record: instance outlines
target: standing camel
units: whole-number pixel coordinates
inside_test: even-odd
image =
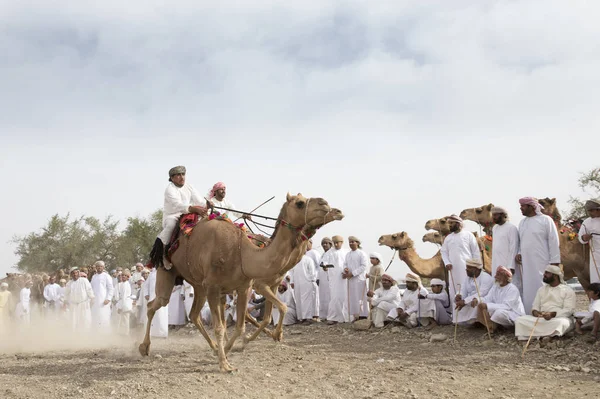
[[[304,254],[305,246],[301,244],[315,233],[317,229],[332,221],[342,219],[343,215],[339,210],[334,211],[323,198],[306,198],[299,194],[295,196],[288,195],[280,213],[270,245],[264,248],[258,248],[248,239],[243,231],[227,221],[216,219],[211,220],[203,219],[198,223],[189,236],[180,235],[180,246],[171,258],[173,266],[169,271],[163,268],[157,269],[156,298],[148,304],[148,318],[144,340],[139,347],[141,355],[148,355],[150,344],[150,327],[154,314],[159,308],[168,304],[175,279],[180,276],[194,287],[195,296],[190,317],[213,349],[218,353],[220,371],[235,371],[225,356],[240,335],[244,333],[247,304],[244,300],[237,300],[237,318],[235,331],[224,345],[225,329],[222,316],[223,312],[222,298],[225,293],[235,290],[240,298],[246,298],[254,279],[268,280],[281,273],[282,269],[291,263],[297,263]],[[216,342],[211,339],[198,318],[200,310],[207,298],[210,308]]]

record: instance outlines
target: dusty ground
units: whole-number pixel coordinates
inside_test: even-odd
[[[322,324],[286,327],[284,343],[276,343],[264,336],[241,351],[230,354],[230,362],[240,370],[233,374],[223,374],[218,371],[217,361],[196,331],[184,328],[171,334],[168,340],[153,340],[150,357],[142,358],[136,352],[133,341],[128,339],[86,342],[88,349],[70,350],[53,342],[46,345],[60,349],[44,349],[43,341],[31,341],[31,345],[0,345],[0,398],[134,398],[276,398],[280,397],[363,398],[380,397],[421,398],[438,397],[505,398],[598,397],[600,376],[599,346],[589,345],[582,337],[566,338],[552,348],[539,348],[538,344],[532,345],[525,358],[521,361],[521,348],[510,334],[501,334],[488,341],[484,329],[459,329],[457,344],[452,343],[453,327],[439,327],[434,333],[445,333],[450,338],[444,342],[429,342],[430,332],[421,329],[389,328],[380,333],[370,331],[357,331],[348,326],[329,327]]]

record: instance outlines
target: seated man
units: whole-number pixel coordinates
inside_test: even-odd
[[[429,299],[420,299],[419,296],[425,296],[428,292],[422,287],[420,277],[409,272],[406,276],[406,290],[403,295],[402,300],[398,308],[390,311],[388,318],[397,319],[408,328],[416,327],[420,323],[427,326],[435,317],[435,304],[433,300]]]
[[[494,279],[487,273],[482,271],[483,265],[479,259],[468,259],[466,262],[466,272],[467,276],[462,285],[460,293],[456,295],[455,302],[457,313],[456,319],[459,324],[468,325],[473,325],[477,321],[477,315],[478,311],[477,306],[479,294],[482,298],[487,295],[494,283]]]
[[[183,166],[177,166],[169,169],[169,184],[166,189],[164,195],[164,203],[162,229],[156,240],[150,255],[151,262],[155,267],[164,266],[167,270],[171,268],[171,265],[166,258],[165,246],[169,244],[170,239],[173,232],[181,215],[187,213],[195,213],[201,216],[206,216],[207,211],[206,207],[201,205],[207,203],[196,191],[193,187],[186,183],[186,168]]]
[[[430,283],[433,293],[429,293],[420,297],[420,299],[430,299],[434,301],[435,309],[435,318],[432,323],[432,328],[438,325],[446,325],[452,323],[451,310],[451,303],[448,294],[445,289],[445,281],[436,278],[432,278]]]
[[[294,291],[288,288],[288,284],[284,279],[278,288],[277,296],[279,300],[287,306],[287,311],[284,317],[283,321],[283,325],[292,325],[297,322],[296,313],[296,304],[295,300]],[[273,307],[272,314],[272,321],[275,326],[279,322],[280,314],[279,310],[275,307]]]
[[[575,313],[576,323],[575,327],[578,334],[583,334],[582,329],[587,328],[592,328],[591,336],[588,341],[591,342],[595,342],[598,338],[598,333],[600,325],[600,283],[591,283],[586,290],[586,293],[590,301],[588,312],[579,312]]]
[[[499,266],[496,271],[495,279],[496,283],[490,290],[486,296],[482,297],[482,303],[478,304],[479,311],[477,317],[477,321],[483,325],[487,322],[492,332],[496,330],[499,325],[506,328],[513,327],[516,319],[525,314],[524,307],[520,295],[519,289],[511,283],[512,277],[511,271],[503,266]]]
[[[532,337],[548,337],[561,336],[570,331],[574,325],[572,316],[576,307],[576,297],[574,292],[569,286],[564,283],[562,271],[559,266],[551,265],[546,267],[543,277],[543,281],[544,285],[537,291],[532,307],[532,315],[528,315],[520,316],[515,322],[515,335],[520,340],[527,340],[529,336],[533,331]]]
[[[384,327],[384,320],[391,311],[399,307],[402,299],[399,289],[391,276],[387,274],[383,274],[381,277],[382,288],[378,288],[374,291],[368,291],[367,295],[368,299],[372,306],[371,315],[373,323],[376,328]]]

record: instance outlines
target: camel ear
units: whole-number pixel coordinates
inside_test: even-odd
[[[491,203],[487,205],[487,210],[490,211],[491,211],[491,209],[495,206]]]
[[[553,198],[549,200],[550,204],[555,204],[556,200],[556,198]]]
[[[290,202],[292,198],[292,197],[289,192],[288,192],[286,196],[287,203],[288,202]]]
[[[400,235],[401,238],[404,238],[405,234],[405,232],[401,232]]]

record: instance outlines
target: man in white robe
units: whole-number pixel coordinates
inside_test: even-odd
[[[452,323],[452,314],[451,303],[447,291],[445,290],[446,286],[445,281],[433,277],[430,282],[432,293],[428,293],[421,298],[433,300],[435,307],[435,318],[432,324],[432,328],[438,325],[446,325]]]
[[[422,285],[420,277],[412,273],[408,273],[405,278],[406,282],[406,289],[402,297],[402,301],[396,309],[392,309],[388,315],[389,319],[400,321],[406,328],[413,328],[421,324],[425,326],[429,325],[431,321],[435,319],[435,312],[436,308],[433,300],[425,298],[428,292]]]
[[[92,322],[90,303],[94,298],[93,288],[87,278],[80,277],[80,272],[75,266],[70,273],[71,279],[67,284],[65,288],[65,306],[68,306],[71,324],[71,328],[75,331],[87,331],[91,330]]]
[[[520,340],[527,340],[533,330],[533,337],[550,337],[561,336],[573,329],[574,325],[573,316],[576,306],[576,298],[575,293],[569,286],[564,283],[563,277],[563,273],[559,266],[554,265],[550,265],[545,268],[543,276],[543,285],[537,292],[533,302],[531,315],[525,315],[518,318],[515,323],[515,335]]]
[[[151,325],[150,332],[151,337],[168,338],[168,306],[163,306],[155,312]],[[147,281],[148,284],[145,288],[145,296],[148,301],[149,302],[155,299],[156,295],[155,289],[156,285],[156,268],[153,268],[151,272]]]
[[[349,236],[350,251],[346,256],[344,264],[344,278],[347,279],[348,291],[349,314],[352,321],[362,318],[367,318],[369,311],[368,303],[366,294],[367,290],[366,274],[369,263],[367,254],[360,248],[361,241],[356,236]]]
[[[150,258],[155,268],[164,265],[166,269],[170,269],[171,265],[165,257],[165,247],[169,242],[173,232],[181,215],[185,213],[195,213],[201,216],[206,216],[206,208],[200,204],[207,203],[190,184],[186,184],[186,168],[183,166],[177,166],[169,169],[169,184],[166,189],[164,195],[163,221],[162,225],[163,229],[159,234],[156,240],[151,253]]]
[[[454,302],[459,284],[466,279],[466,259],[481,259],[480,250],[474,235],[470,232],[463,230],[463,222],[461,218],[455,215],[452,215],[447,218],[451,233],[445,238],[441,249],[441,253],[444,264],[449,273],[449,295],[452,302],[453,314],[455,309]]]
[[[169,299],[169,303],[167,306],[169,309],[169,326],[181,326],[185,325],[185,307],[183,303],[184,298],[183,295],[183,284],[173,286],[173,291],[171,291],[171,296]]]
[[[503,266],[510,270],[512,275],[512,282],[518,289],[522,296],[522,280],[521,265],[517,265],[515,259],[519,249],[519,232],[516,226],[508,220],[507,211],[501,207],[493,207],[491,210],[494,223],[492,230],[493,241],[492,252],[492,276],[496,276],[496,271],[499,266]]]
[[[579,231],[578,236],[579,240],[583,245],[588,244],[590,249],[590,263],[589,265],[590,283],[600,282],[600,200],[588,200],[585,205],[585,208],[589,215],[588,219],[585,219]]]
[[[288,284],[283,280],[278,289],[277,296],[279,300],[287,306],[287,311],[284,317],[283,325],[291,325],[297,323],[296,310],[296,305],[294,293],[294,290],[288,289]],[[272,312],[272,321],[274,325],[278,324],[280,316],[281,316],[279,311],[274,305]]]
[[[384,327],[384,322],[389,313],[400,306],[402,298],[399,289],[391,276],[387,274],[383,274],[381,277],[381,287],[374,290],[370,290],[367,294],[370,303],[372,307],[371,313],[372,320],[374,327],[379,328]]]
[[[56,282],[55,276],[49,276],[49,282],[44,288],[43,295],[45,300],[47,315],[51,315],[52,318],[56,318],[57,314],[60,310],[61,303],[60,300],[60,286]]]
[[[523,277],[523,302],[526,313],[531,313],[533,302],[538,290],[542,285],[542,281],[545,268],[548,264],[557,265],[560,263],[560,259],[559,238],[555,223],[549,216],[545,215],[541,212],[542,207],[536,199],[531,197],[524,197],[519,200],[522,214],[526,217],[521,220],[519,225],[520,247],[519,253],[516,258],[516,262],[522,265]]]
[[[295,265],[290,271],[291,287],[293,288],[296,301],[297,319],[303,322],[308,325],[313,319],[317,319],[319,314],[317,286],[316,281],[317,277],[316,270],[313,260],[308,256],[304,255],[298,264]]]
[[[92,306],[92,321],[95,329],[99,332],[110,332],[111,308],[111,303],[114,293],[114,289],[111,277],[105,271],[105,263],[102,261],[97,261],[94,265],[96,272],[93,276],[91,281],[91,285],[94,292],[95,300]]]
[[[466,262],[466,277],[462,282],[460,294],[456,296],[455,300],[456,310],[454,313],[454,321],[462,325],[471,325],[477,321],[478,308],[477,307],[478,299],[486,296],[494,284],[494,280],[490,275],[483,271],[483,266],[480,259],[468,259]]]
[[[322,258],[322,263],[327,269],[327,274],[329,279],[330,295],[330,299],[327,317],[327,325],[332,325],[349,321],[347,301],[348,296],[347,280],[343,278],[344,266],[345,259],[347,254],[347,250],[343,248],[343,238],[337,235],[332,238],[334,247],[329,250]]]
[[[190,318],[190,314],[194,299],[194,289],[188,282],[184,280],[183,284],[182,291],[184,298],[184,306],[186,319],[191,322]]]
[[[208,198],[214,207],[215,206],[221,208],[232,209],[236,209],[234,204],[226,197],[226,185],[222,182],[218,182],[213,185],[212,189],[208,192]],[[221,214],[225,214],[232,222],[237,218],[251,219],[250,215],[234,211],[229,211],[221,209],[215,209]]]
[[[129,273],[123,273],[121,280],[117,287],[118,293],[117,312],[119,316],[117,327],[118,334],[129,335],[130,325],[130,318],[133,308],[133,301],[131,289],[131,285],[129,281]]]
[[[31,280],[27,280],[24,287],[20,290],[19,297],[19,301],[16,307],[15,312],[15,316],[18,321],[25,325],[29,325],[31,320],[31,308],[30,304],[31,290],[33,283]]]
[[[9,331],[10,327],[10,314],[13,306],[12,297],[12,293],[8,289],[8,285],[5,281],[0,284],[0,336],[5,332]]]
[[[588,342],[595,343],[598,338],[598,333],[600,330],[600,283],[592,283],[586,288],[586,293],[590,302],[587,312],[579,312],[575,313],[576,322],[575,327],[576,333],[583,334],[582,329],[591,328],[592,330]]]
[[[481,302],[478,305],[478,321],[482,324],[488,323],[490,329],[493,333],[499,325],[505,328],[513,327],[516,319],[525,314],[523,305],[519,290],[515,285],[511,283],[512,273],[509,269],[503,266],[499,266],[496,270],[495,279],[495,283],[487,294],[481,298]]]
[[[141,263],[137,263],[135,266],[135,270],[132,271],[132,276],[131,274],[130,283],[133,291],[135,287],[142,276],[142,272],[145,266]]]
[[[317,263],[318,267],[317,280],[319,288],[319,316],[321,320],[326,320],[329,306],[330,299],[330,295],[329,278],[328,269],[324,267],[323,260],[325,258],[325,254],[330,250],[333,245],[332,240],[328,237],[324,237],[321,242],[321,245],[324,251],[319,263]]]

